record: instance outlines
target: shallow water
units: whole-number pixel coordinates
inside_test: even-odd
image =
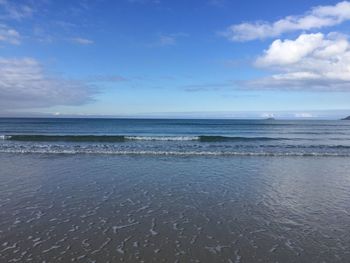
[[[350,255],[350,163],[347,157],[254,157],[204,156],[188,157],[166,156],[123,156],[92,154],[87,155],[47,154],[26,154],[0,153],[0,262],[306,262],[348,262]]]

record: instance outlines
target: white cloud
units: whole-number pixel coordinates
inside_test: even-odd
[[[0,24],[0,42],[3,42],[12,44],[16,45],[20,44],[20,35],[17,31],[6,26],[7,25]]]
[[[322,28],[332,26],[343,23],[345,21],[350,20],[350,1],[345,1],[335,4],[337,5],[319,6],[313,8],[305,14],[300,16],[289,16],[274,22],[260,21],[249,23],[243,23],[230,26],[224,34],[226,37],[232,41],[246,41],[280,36],[283,33],[295,31],[302,31]]]
[[[2,7],[2,11],[0,13],[0,18],[10,19],[19,20],[30,17],[33,15],[34,11],[33,7],[30,6],[25,4],[19,4],[14,2],[16,1],[0,0],[0,7]]]
[[[301,112],[303,113],[295,113],[294,117],[299,118],[309,118],[318,117],[313,115],[313,114],[305,112]]]
[[[50,75],[46,73],[42,65],[37,60],[30,58],[13,59],[1,58],[0,56],[0,110],[9,110],[30,108],[47,107],[57,105],[77,105],[89,102],[95,91],[90,87],[81,82]]]
[[[298,62],[302,58],[306,56],[322,45],[323,35],[324,34],[319,33],[315,34],[303,34],[299,36],[296,40],[287,40],[283,41],[279,39],[274,41],[270,46],[268,50],[265,51],[265,54],[257,59],[256,64],[259,66],[284,65],[286,65]]]
[[[94,44],[94,41],[89,39],[78,37],[74,38],[72,38],[71,41],[78,44],[85,45],[89,45]]]
[[[268,49],[263,52],[265,53],[256,59],[255,66],[271,70],[275,73],[267,77],[246,82],[247,86],[262,88],[282,88],[309,90],[317,90],[350,91],[350,43],[345,36],[336,33],[332,33],[325,35],[321,33],[315,34],[303,34],[294,40],[275,40]]]

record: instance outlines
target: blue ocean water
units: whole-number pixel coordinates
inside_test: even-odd
[[[68,153],[72,154],[81,153],[133,155],[233,155],[294,156],[350,156],[350,121],[288,120],[220,120],[138,119],[64,119],[28,118],[24,119],[16,118],[2,118],[0,122],[0,152],[17,153]]]

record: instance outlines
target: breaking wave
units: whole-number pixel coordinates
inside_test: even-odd
[[[21,141],[52,142],[114,142],[137,141],[189,141],[212,142],[226,142],[233,141],[231,142],[248,141],[261,141],[284,140],[288,140],[285,138],[259,137],[241,137],[219,136],[201,135],[203,136],[135,136],[113,135],[0,135],[0,139],[5,140]]]

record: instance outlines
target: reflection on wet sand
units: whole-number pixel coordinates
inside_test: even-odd
[[[0,262],[7,262],[297,262],[345,262],[350,256],[350,179],[347,172],[350,165],[344,158],[312,158],[277,158],[253,157],[231,158],[194,157],[190,158],[168,157],[143,157],[78,155],[74,156],[18,155],[1,154],[0,158],[1,164],[0,181]]]

